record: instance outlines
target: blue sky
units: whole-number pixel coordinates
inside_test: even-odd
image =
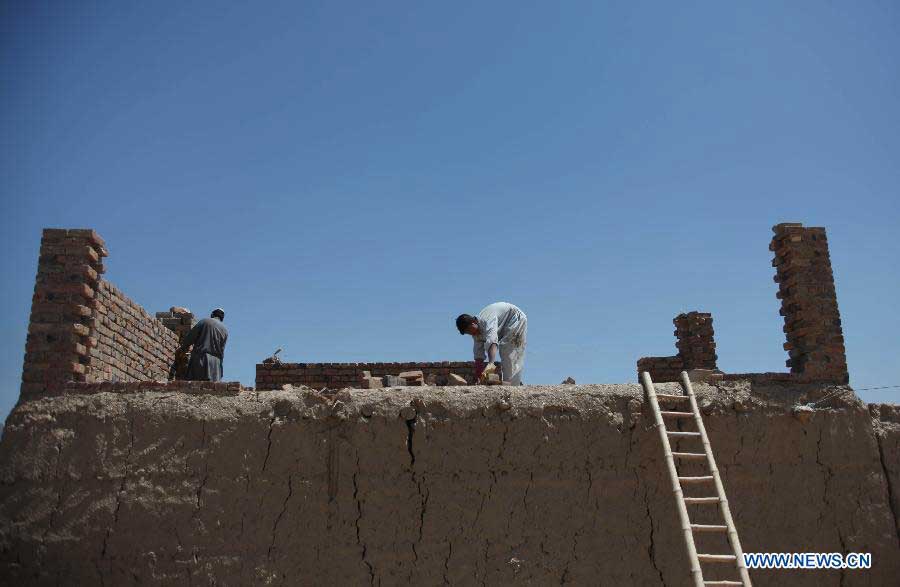
[[[425,361],[469,358],[471,343],[454,332],[453,317],[501,299],[518,304],[530,316],[526,382],[633,382],[639,356],[674,354],[673,316],[695,308],[714,314],[720,368],[734,372],[784,370],[783,335],[768,243],[776,222],[796,221],[828,228],[853,386],[900,385],[897,300],[900,214],[900,7],[894,2],[861,2],[659,3],[628,2],[358,3],[61,3],[5,2],[0,9],[0,174],[3,312],[0,316],[0,415],[16,401],[41,227],[93,227],[108,240],[108,278],[151,312],[182,304],[202,314],[221,304],[231,333],[225,361],[226,378],[253,385],[254,365],[279,346],[291,361]],[[900,389],[859,393],[867,401],[900,400]]]

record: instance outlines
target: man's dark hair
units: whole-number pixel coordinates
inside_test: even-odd
[[[220,309],[216,309],[211,313],[211,317],[215,318],[217,317],[222,321],[224,321],[224,311]]]
[[[456,322],[456,326],[462,336],[466,333],[467,328],[472,324],[477,322],[477,318],[471,315],[467,314],[462,314],[457,317]]]

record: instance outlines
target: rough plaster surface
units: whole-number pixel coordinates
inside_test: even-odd
[[[365,390],[325,397],[303,389],[240,394],[232,397],[162,393],[73,395],[23,402],[9,415],[0,448],[0,575],[4,583],[131,584],[481,584],[688,585],[687,562],[659,443],[639,384],[538,387],[450,387]],[[868,408],[846,388],[728,383],[695,386],[745,551],[871,551],[875,568],[868,571],[754,571],[756,585],[888,585],[900,578],[895,485],[900,468],[897,423],[875,428]],[[824,398],[805,423],[791,413],[793,404]],[[704,538],[699,550],[725,552],[724,542]],[[662,384],[659,391],[679,389],[677,384]],[[698,513],[697,522],[714,520]]]

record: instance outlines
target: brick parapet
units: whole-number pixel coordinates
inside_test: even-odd
[[[178,335],[148,313],[113,284],[106,281],[100,281],[96,294],[92,334],[97,340],[97,345],[91,351],[90,371],[87,378],[87,382],[114,381],[137,381],[166,380],[179,344]]]
[[[113,382],[108,381],[95,383],[69,382],[63,388],[63,394],[85,395],[101,393],[114,393],[123,394],[153,392],[173,392],[191,394],[229,396],[241,393],[245,388],[238,382],[181,381],[145,381]]]
[[[772,264],[776,269],[775,281],[780,286],[777,296],[781,301],[780,313],[784,318],[784,331],[787,341],[783,347],[790,354],[786,364],[793,374],[811,380],[847,383],[849,379],[842,329],[826,233],[823,227],[804,227],[799,223],[782,223],[773,227],[774,235],[769,248],[775,254]]]
[[[668,382],[679,381],[681,371],[685,370],[683,359],[679,356],[668,356],[666,357],[644,357],[639,359],[637,363],[637,369],[639,378],[641,372],[648,372],[654,382]]]
[[[402,372],[421,370],[427,383],[438,385],[446,385],[449,374],[453,373],[463,377],[470,384],[475,382],[475,362],[449,361],[442,362],[344,363],[262,363],[256,365],[256,388],[260,390],[269,389],[279,389],[284,384],[302,385],[315,389],[325,388],[334,389],[359,387],[362,382],[363,371],[369,371],[373,377],[383,377],[387,375],[398,375]]]

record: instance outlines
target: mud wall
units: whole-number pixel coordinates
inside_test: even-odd
[[[90,396],[70,386],[69,395],[22,402],[9,417],[0,447],[0,575],[15,583],[144,584],[176,583],[259,584],[597,584],[686,585],[688,567],[660,448],[638,385],[573,385],[549,387],[406,388],[402,390],[364,390],[328,395],[302,390],[213,395],[181,386],[134,393],[135,385],[90,386]],[[848,388],[737,381],[695,386],[745,551],[872,552],[872,571],[753,571],[756,585],[886,585],[900,577],[900,550],[888,476],[899,469],[896,448],[881,449],[869,410]],[[820,401],[805,422],[792,413],[793,405]],[[724,544],[701,543],[701,550],[723,552]],[[714,521],[697,511],[698,523]]]

